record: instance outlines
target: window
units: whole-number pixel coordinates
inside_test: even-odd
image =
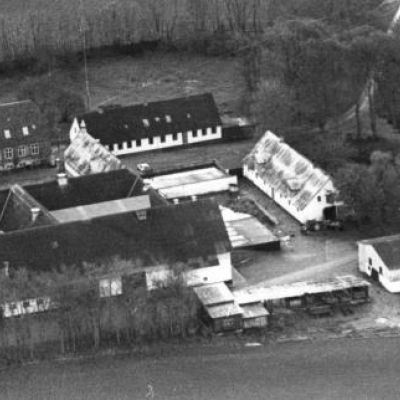
[[[207,134],[207,132],[205,128],[204,130],[200,130],[202,136],[206,136]]]
[[[192,135],[193,137],[197,137],[197,131],[193,131]]]
[[[155,121],[158,122],[160,121],[160,118],[159,117],[155,117]]]
[[[382,275],[383,274],[383,270],[382,267],[379,267],[379,274]]]
[[[172,121],[171,116],[169,115],[165,115],[165,118],[167,123],[171,123]]]
[[[166,140],[165,136],[161,135],[163,136],[160,136],[160,143],[164,143]]]
[[[321,202],[321,196],[318,196],[317,198],[318,202]]]
[[[233,329],[235,326],[235,319],[233,318],[226,318],[222,319],[222,325],[223,329]]]
[[[153,145],[154,139],[153,141],[153,137],[149,137],[148,140],[149,145]]]
[[[24,136],[28,136],[29,134],[28,126],[27,128],[25,125],[22,129],[23,133]]]
[[[116,277],[112,278],[109,278],[101,279],[99,283],[100,297],[102,298],[106,297],[110,297],[120,295],[122,294],[122,282],[121,277]]]
[[[142,120],[144,127],[149,127],[150,125],[149,120],[148,119],[144,119]]]
[[[4,130],[4,136],[6,139],[10,139],[11,138],[11,134],[9,130]]]
[[[23,157],[27,156],[28,152],[28,150],[27,146],[23,145],[22,145],[20,146],[19,146],[17,150],[18,154],[18,157]]]
[[[136,146],[139,147],[141,146],[141,139],[137,139],[136,142]]]
[[[369,256],[368,261],[368,263],[371,267],[372,265],[372,260]]]
[[[4,158],[8,160],[13,158],[13,149],[11,148],[5,148],[4,151]]]
[[[31,144],[30,146],[30,150],[32,155],[38,155],[39,153],[39,144],[35,143],[36,144]]]
[[[179,139],[178,138],[178,134],[177,133],[173,133],[172,135],[172,139],[175,140]]]
[[[36,129],[36,125],[34,123],[32,126],[32,129],[36,130],[34,129]]]

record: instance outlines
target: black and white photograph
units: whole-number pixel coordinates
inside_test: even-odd
[[[0,400],[398,400],[400,391],[400,0],[0,0]]]

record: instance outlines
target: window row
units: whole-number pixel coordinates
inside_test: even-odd
[[[34,155],[38,155],[39,153],[39,144],[35,143],[36,144],[25,145],[21,145],[19,146],[15,149],[10,147],[3,150],[4,159],[8,160],[13,159],[14,155],[14,151],[16,150],[17,156],[20,157],[24,157],[30,155],[28,154]],[[1,158],[1,152],[0,154],[0,160]]]
[[[12,135],[11,136],[11,131],[8,129],[6,129],[3,131],[5,139],[11,139]],[[28,126],[23,126],[22,129],[23,136],[28,136],[30,134]],[[36,125],[32,124],[31,126],[34,131],[36,129]]]

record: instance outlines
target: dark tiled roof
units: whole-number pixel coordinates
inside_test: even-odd
[[[175,133],[220,125],[221,122],[217,108],[212,95],[209,93],[200,95],[192,96],[123,107],[107,108],[100,112],[96,111],[84,114],[78,117],[79,122],[85,121],[88,133],[95,138],[99,139],[103,145],[111,145],[115,143],[120,143],[137,139],[156,136],[163,134]]]
[[[12,103],[0,104],[0,147],[9,146],[15,146],[22,142],[31,141],[34,137],[38,139],[47,137],[42,128],[41,123],[41,117],[39,109],[33,102],[29,100],[14,102]],[[23,131],[23,127],[28,127],[29,136],[24,136]],[[4,131],[7,130],[10,132],[10,138],[6,138]]]
[[[114,171],[78,177],[69,178],[67,186],[63,187],[59,186],[57,180],[34,185],[26,186],[25,190],[29,193],[39,202],[50,211],[113,200],[143,194],[143,181],[127,169],[122,169]],[[130,192],[135,182],[134,190]]]
[[[28,228],[34,226],[39,226],[53,224],[57,222],[44,207],[31,196],[19,185],[14,185],[9,189],[1,192],[0,198],[1,198],[0,230],[7,232],[8,231],[18,230]],[[37,208],[41,211],[34,222],[32,219],[32,208]]]
[[[138,220],[135,213],[127,213],[98,218],[90,220],[28,229],[0,235],[0,260],[6,260],[12,263],[23,264],[35,269],[49,269],[61,264],[70,265],[118,256],[124,259],[141,260],[141,266],[154,265],[191,259],[201,256],[208,256],[230,250],[229,241],[217,203],[209,200],[152,208],[148,211],[147,220]]]
[[[400,235],[396,234],[398,235],[386,236],[362,241],[359,243],[372,245],[375,250],[385,264],[389,270],[393,270],[400,269]]]

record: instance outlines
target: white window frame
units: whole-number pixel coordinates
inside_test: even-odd
[[[39,153],[39,144],[37,143],[33,143],[35,144],[30,144],[30,151],[32,155],[38,155]]]
[[[9,147],[4,149],[4,159],[9,160],[13,159],[13,148]]]
[[[29,134],[29,130],[27,126],[23,126],[22,128],[23,136],[28,136]]]
[[[17,151],[18,157],[24,157],[28,155],[28,149],[26,145],[20,145],[19,147],[18,145]]]
[[[99,292],[100,298],[112,297],[120,295],[122,295],[122,279],[119,275],[119,277],[104,278],[99,280]]]

